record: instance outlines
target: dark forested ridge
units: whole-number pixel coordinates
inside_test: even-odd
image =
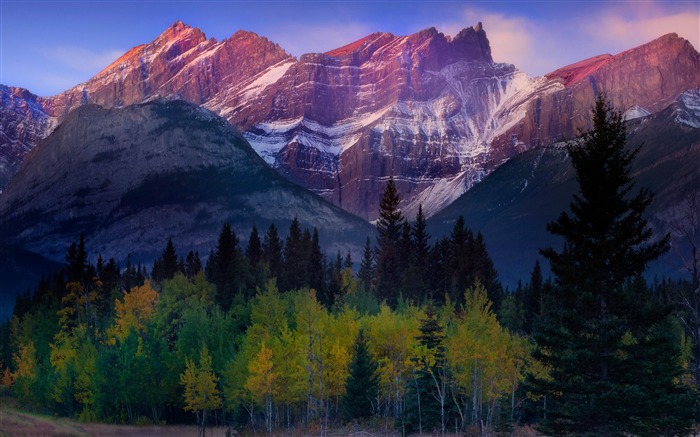
[[[124,265],[98,254],[81,238],[70,245],[65,255],[65,268],[42,278],[33,292],[18,297],[12,318],[1,328],[1,387],[27,409],[93,421],[125,423],[197,423],[201,429],[214,424],[260,431],[302,429],[317,433],[348,423],[406,433],[475,433],[508,432],[526,423],[550,434],[684,435],[697,425],[697,391],[700,380],[699,258],[690,256],[686,279],[645,281],[642,276],[648,264],[667,249],[668,237],[655,238],[643,216],[651,200],[651,192],[634,187],[630,165],[643,154],[625,147],[625,133],[620,117],[601,100],[595,110],[595,129],[566,147],[576,170],[579,191],[570,209],[547,229],[565,240],[564,248],[543,251],[555,276],[543,276],[541,263],[533,256],[531,272],[514,289],[503,289],[483,235],[458,217],[444,237],[431,239],[431,229],[421,211],[407,219],[399,208],[400,194],[391,178],[385,187],[375,237],[367,236],[361,260],[346,252],[323,253],[324,233],[295,219],[283,230],[273,223],[240,236],[228,222],[222,224],[208,253],[178,250],[178,238],[163,240],[154,263],[148,267],[129,257]],[[677,222],[690,247],[697,247],[692,220]],[[696,197],[688,197],[689,214],[695,213]]]

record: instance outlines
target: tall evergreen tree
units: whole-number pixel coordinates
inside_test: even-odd
[[[296,216],[291,223],[288,235],[284,246],[283,255],[283,265],[281,278],[279,280],[279,288],[284,291],[298,289],[304,285],[305,267],[306,260],[304,254],[303,235],[298,218]]]
[[[67,273],[66,282],[77,282],[83,284],[84,286],[91,281],[92,277],[90,276],[89,269],[90,265],[88,261],[88,255],[86,250],[84,234],[83,236],[81,233],[78,245],[74,242],[70,245],[66,255],[66,275]]]
[[[454,303],[461,300],[465,290],[473,285],[475,280],[473,251],[474,241],[473,232],[466,225],[463,216],[459,216],[454,226],[450,236],[449,265],[451,282],[449,291],[450,297]]]
[[[258,231],[256,225],[253,226],[248,242],[245,253],[247,259],[250,266],[255,267],[261,262],[262,258],[262,248],[260,239]]]
[[[366,340],[362,331],[360,331],[355,341],[353,357],[350,365],[349,374],[346,384],[346,393],[343,398],[343,406],[346,413],[351,419],[360,419],[372,416],[377,410],[378,405],[379,383],[378,365],[369,352]]]
[[[378,245],[376,262],[377,294],[380,299],[385,299],[391,304],[395,304],[398,297],[398,290],[401,279],[400,275],[401,261],[400,248],[401,232],[405,219],[399,207],[400,197],[392,177],[388,181],[380,206],[379,217],[377,223],[377,229],[378,233],[377,240]]]
[[[269,268],[271,277],[275,278],[279,278],[282,270],[282,258],[283,244],[278,234],[277,228],[273,222],[264,236],[262,258]]]
[[[185,274],[188,279],[192,280],[202,269],[202,263],[198,251],[190,251],[187,255],[185,262]]]
[[[374,273],[374,258],[372,250],[370,244],[370,240],[369,235],[367,238],[359,271],[358,272],[358,276],[361,285],[366,292],[371,291],[372,285],[372,280]]]
[[[308,275],[309,279],[309,287],[316,290],[321,295],[325,286],[323,279],[323,273],[324,269],[323,264],[323,255],[321,251],[318,230],[314,227],[312,235],[308,267],[309,271]]]
[[[178,257],[173,243],[171,238],[169,238],[165,248],[161,256],[161,278],[158,278],[159,281],[170,279],[179,271],[178,261]]]
[[[227,221],[223,226],[218,238],[217,246],[207,263],[206,270],[207,278],[216,285],[217,291],[216,300],[223,310],[227,311],[230,307],[235,294],[241,291],[244,281],[242,255],[238,247],[238,238]]]
[[[652,232],[643,216],[652,199],[651,193],[644,188],[633,196],[632,163],[640,148],[629,150],[625,147],[626,134],[621,114],[613,110],[604,97],[598,97],[593,108],[593,128],[577,141],[569,142],[567,150],[577,177],[579,192],[572,201],[569,212],[564,212],[546,229],[564,239],[563,250],[546,249],[541,252],[550,262],[557,283],[547,301],[547,311],[537,331],[538,356],[550,370],[551,380],[539,380],[536,385],[547,400],[546,418],[541,428],[547,433],[589,435],[665,435],[686,434],[692,421],[694,396],[680,382],[679,341],[669,334],[668,310],[643,287],[635,286],[633,280],[641,276],[648,264],[668,249],[668,237],[652,242]]]
[[[472,260],[474,267],[473,277],[471,287],[477,279],[486,289],[489,298],[493,304],[494,310],[498,312],[503,296],[503,291],[493,262],[487,250],[484,238],[482,233],[478,232],[476,237],[473,241],[473,245],[471,251]]]

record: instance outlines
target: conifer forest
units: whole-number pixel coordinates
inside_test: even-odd
[[[178,241],[163,241],[161,255],[151,266],[132,259],[120,264],[106,254],[94,254],[81,237],[65,252],[65,269],[45,275],[35,288],[18,297],[12,317],[0,329],[1,390],[25,409],[87,421],[114,423],[196,423],[203,435],[209,426],[224,426],[261,434],[293,429],[319,435],[347,423],[390,429],[397,435],[453,433],[460,435],[495,435],[529,425],[546,435],[688,435],[697,429],[700,380],[700,279],[698,258],[682,280],[644,277],[646,266],[668,250],[668,236],[653,235],[643,215],[654,194],[635,184],[630,169],[638,151],[626,144],[623,120],[602,96],[592,109],[593,129],[566,145],[580,188],[567,210],[548,225],[549,232],[562,238],[561,248],[542,248],[540,259],[532,259],[532,273],[511,290],[502,286],[482,235],[457,219],[448,237],[432,238],[421,208],[415,217],[405,217],[399,207],[401,196],[391,178],[385,188],[375,236],[368,237],[360,260],[348,253],[322,253],[323,236],[294,219],[288,229],[252,229],[249,235],[238,235],[228,223],[222,223],[216,247],[206,254],[178,249]],[[543,262],[551,267],[551,275],[543,275]]]

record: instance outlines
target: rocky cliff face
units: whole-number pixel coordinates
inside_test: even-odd
[[[46,113],[43,108],[44,100],[24,89],[0,85],[0,194],[26,156],[32,149],[38,140],[46,136],[55,127],[57,120]]]
[[[602,55],[564,67],[546,75],[547,79],[560,83],[563,87],[557,91],[530,100],[527,105],[526,116],[512,128],[494,141],[493,146],[495,152],[505,154],[510,144],[516,141],[529,148],[550,144],[564,138],[573,138],[580,129],[586,130],[590,128],[590,109],[598,93],[605,92],[615,108],[623,112],[628,120],[660,111],[675,101],[684,91],[700,87],[700,55],[688,41],[673,34],[668,34],[648,43],[613,56]]]
[[[259,154],[288,178],[310,188],[341,207],[369,220],[375,219],[383,189],[389,176],[394,176],[404,200],[401,208],[412,218],[421,202],[429,215],[446,205],[483,177],[491,139],[519,117],[521,102],[534,94],[547,92],[561,86],[551,81],[529,78],[509,64],[493,63],[485,32],[480,24],[463,30],[452,40],[432,28],[406,37],[377,33],[325,54],[304,55],[275,83],[231,113],[230,123],[243,126],[244,134]],[[250,125],[252,118],[261,120]],[[256,111],[257,117],[247,116]]]
[[[56,260],[62,260],[68,244],[84,233],[90,248],[122,260],[129,255],[147,262],[170,236],[182,247],[196,249],[205,254],[213,247],[222,223],[228,220],[241,236],[247,236],[255,222],[261,230],[275,222],[284,231],[296,215],[305,227],[317,227],[328,248],[359,251],[365,236],[371,232],[369,224],[325,202],[320,198],[288,182],[263,162],[244,139],[224,120],[207,110],[187,102],[159,100],[120,109],[107,109],[94,105],[84,105],[71,112],[53,132],[35,148],[0,198],[0,241],[20,247]]]
[[[560,144],[536,148],[518,155],[491,173],[479,184],[427,221],[433,236],[439,238],[450,233],[458,217],[463,216],[468,226],[482,231],[502,282],[514,289],[519,281],[528,277],[542,247],[561,247],[561,239],[547,232],[546,225],[556,219],[562,211],[568,210],[572,197],[579,189],[565,149]],[[662,111],[627,122],[627,144],[632,147],[642,146],[632,168],[637,190],[644,186],[656,194],[646,214],[657,240],[667,233],[672,234],[671,251],[652,265],[647,274],[662,277],[689,277],[681,262],[688,259],[690,250],[677,231],[679,218],[687,213],[687,194],[700,192],[700,88],[685,92]],[[543,268],[548,269],[548,263],[543,263]]]
[[[36,110],[26,115],[13,115],[26,134],[21,138],[9,128],[0,140],[0,152],[7,176],[13,173],[26,152],[73,108],[94,102],[110,109],[173,94],[214,111],[240,130],[258,154],[290,180],[299,183],[346,210],[372,221],[376,217],[380,198],[388,176],[393,176],[401,193],[403,211],[412,218],[421,202],[429,215],[439,211],[508,159],[529,149],[574,136],[579,128],[587,128],[588,112],[596,93],[605,91],[629,118],[659,111],[687,89],[700,86],[700,56],[688,42],[672,34],[617,55],[602,55],[558,70],[540,78],[530,78],[510,64],[493,63],[485,31],[480,24],[465,29],[452,39],[431,28],[406,37],[379,32],[327,53],[302,55],[298,61],[269,40],[242,30],[223,42],[207,39],[201,31],[177,22],[151,43],[134,48],[89,81],[56,96],[43,99],[29,96]]]

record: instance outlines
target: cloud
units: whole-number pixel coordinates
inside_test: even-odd
[[[100,52],[95,52],[86,48],[71,46],[57,46],[41,49],[40,52],[46,59],[62,65],[76,72],[94,74],[105,68],[119,57],[126,52],[123,50],[111,49]]]
[[[511,16],[479,9],[468,8],[464,10],[461,23],[465,21],[475,24],[481,20],[489,40],[494,61],[514,64],[517,68],[534,76],[544,74],[561,66],[561,59],[555,54],[565,52],[561,46],[560,39],[554,37],[552,27],[543,27],[533,20],[523,16]],[[455,23],[445,23],[440,26],[441,31],[450,35],[454,35],[465,26]]]
[[[461,17],[456,17],[459,22],[445,23],[440,27],[444,32],[454,35],[463,27],[461,23],[482,21],[490,43],[494,60],[513,64],[521,70],[533,76],[542,75],[574,62],[605,53],[615,54],[647,42],[668,33],[674,32],[689,40],[696,49],[700,48],[700,14],[696,11],[678,10],[679,4],[674,5],[677,10],[671,10],[662,2],[647,1],[614,3],[606,8],[599,4],[589,8],[577,8],[577,4],[558,4],[562,8],[571,8],[566,14],[557,14],[557,21],[523,15],[499,13],[484,9],[465,8]],[[694,5],[685,3],[681,6]]]
[[[320,25],[289,24],[277,27],[269,33],[269,38],[273,41],[280,41],[280,45],[289,53],[298,57],[304,53],[321,52],[325,52],[348,44],[372,33],[372,31],[369,26],[357,23],[331,23]]]
[[[650,16],[636,16],[628,17],[609,11],[602,16],[596,24],[590,23],[584,27],[591,38],[601,42],[622,46],[622,49],[632,47],[649,41],[668,33],[674,32],[691,42],[696,49],[700,49],[700,14],[689,12],[670,13],[666,14],[661,11],[653,11]]]

